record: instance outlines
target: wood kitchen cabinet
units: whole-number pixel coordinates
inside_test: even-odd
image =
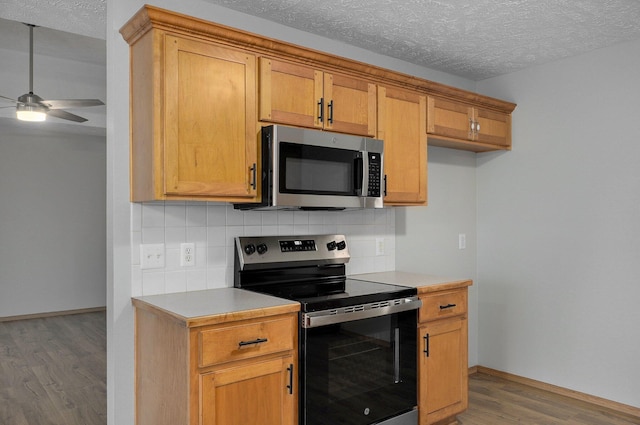
[[[427,113],[427,131],[429,135],[429,145],[452,147],[479,152],[495,150],[506,150],[511,149],[511,113],[495,111],[467,103],[436,97],[429,95]]]
[[[131,76],[130,99],[131,113],[131,201],[190,199],[249,202],[257,197],[256,180],[257,148],[256,55],[207,40],[150,26],[145,16],[139,15],[120,30],[130,44]],[[136,31],[140,25],[148,26],[147,32]]]
[[[419,313],[418,335],[420,348],[418,365],[419,381],[418,399],[419,409],[419,425],[427,425],[438,423],[455,423],[455,415],[463,412],[468,407],[468,346],[467,303],[468,291],[467,286],[457,289],[432,292],[419,295],[423,303]]]
[[[275,123],[380,138],[385,142],[385,169],[387,176],[386,205],[425,205],[427,201],[427,144],[479,152],[511,148],[511,113],[517,105],[511,103],[356,61],[310,49],[145,4],[119,31],[130,46],[130,148],[131,200],[135,202],[159,200],[190,200],[250,203],[260,201],[259,134],[262,124]]]
[[[424,205],[427,201],[427,146],[426,123],[426,97],[417,92],[391,87],[378,86],[378,138],[384,140],[384,170],[386,182],[384,203],[390,205]]]
[[[373,83],[357,78],[271,58],[261,57],[259,61],[259,105],[259,119],[263,121],[305,127],[322,129],[351,134],[374,137],[376,133],[376,87]]]
[[[218,315],[204,316],[198,314],[194,319],[186,319],[163,306],[160,310],[134,298],[135,319],[136,425],[259,425],[295,425],[297,421],[297,312],[299,304],[251,311],[226,312]],[[191,308],[188,304],[204,304],[201,299],[209,296],[211,304],[233,303],[239,297],[229,289],[219,295],[168,294],[169,306],[183,304],[187,310]]]

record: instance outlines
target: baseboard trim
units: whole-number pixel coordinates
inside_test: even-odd
[[[506,380],[515,382],[543,390],[559,395],[585,402],[617,412],[635,417],[640,418],[640,408],[621,403],[554,385],[505,372],[478,365],[469,368],[469,374],[479,373],[498,377]]]
[[[68,315],[97,312],[106,311],[106,307],[97,307],[93,308],[90,308],[71,310],[52,312],[40,313],[14,316],[0,317],[0,322],[4,322],[21,320],[25,320],[43,318]]]

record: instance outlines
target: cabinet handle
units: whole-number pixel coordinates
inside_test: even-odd
[[[384,197],[388,196],[387,195],[387,176],[385,173],[384,178]]]
[[[470,118],[469,117],[470,130],[469,135],[472,136],[475,132],[475,122]]]
[[[439,306],[440,310],[443,310],[451,308],[456,307],[456,304],[446,304],[448,305],[443,305]]]
[[[289,364],[291,365],[287,368],[287,370],[289,373],[289,383],[286,387],[288,390],[289,394],[293,394],[293,364]]]
[[[332,100],[328,103],[327,107],[328,111],[328,123],[332,124],[333,122],[333,100]]]
[[[423,337],[425,341],[425,347],[424,352],[426,357],[429,357],[430,346],[429,341],[429,335],[428,333]]]
[[[479,133],[480,131],[480,123],[476,121],[475,123],[476,127],[476,133]]]
[[[318,106],[318,111],[319,113],[318,118],[319,122],[323,123],[323,116],[324,104],[324,100],[322,97],[317,104]]]
[[[266,338],[256,338],[258,339],[247,341],[240,341],[239,343],[239,347],[243,347],[267,342],[269,340]]]
[[[254,162],[250,169],[252,176],[251,184],[250,185],[253,190],[256,190],[257,186],[257,164],[255,163]]]

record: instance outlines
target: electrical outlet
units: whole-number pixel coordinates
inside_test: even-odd
[[[141,244],[140,247],[140,259],[141,269],[146,269],[163,268],[165,265],[165,255],[164,244]]]
[[[384,240],[384,238],[378,237],[380,238],[376,238],[376,256],[380,256],[384,255],[385,251]]]
[[[180,248],[181,255],[180,260],[180,265],[186,267],[190,267],[195,266],[195,247],[194,243],[181,243]]]
[[[459,234],[459,249],[462,250],[462,249],[466,249],[466,234]]]

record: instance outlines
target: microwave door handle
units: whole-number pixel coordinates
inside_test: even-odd
[[[354,159],[354,186],[355,192],[358,196],[362,196],[363,192],[364,168],[364,164],[363,159],[360,155]]]

